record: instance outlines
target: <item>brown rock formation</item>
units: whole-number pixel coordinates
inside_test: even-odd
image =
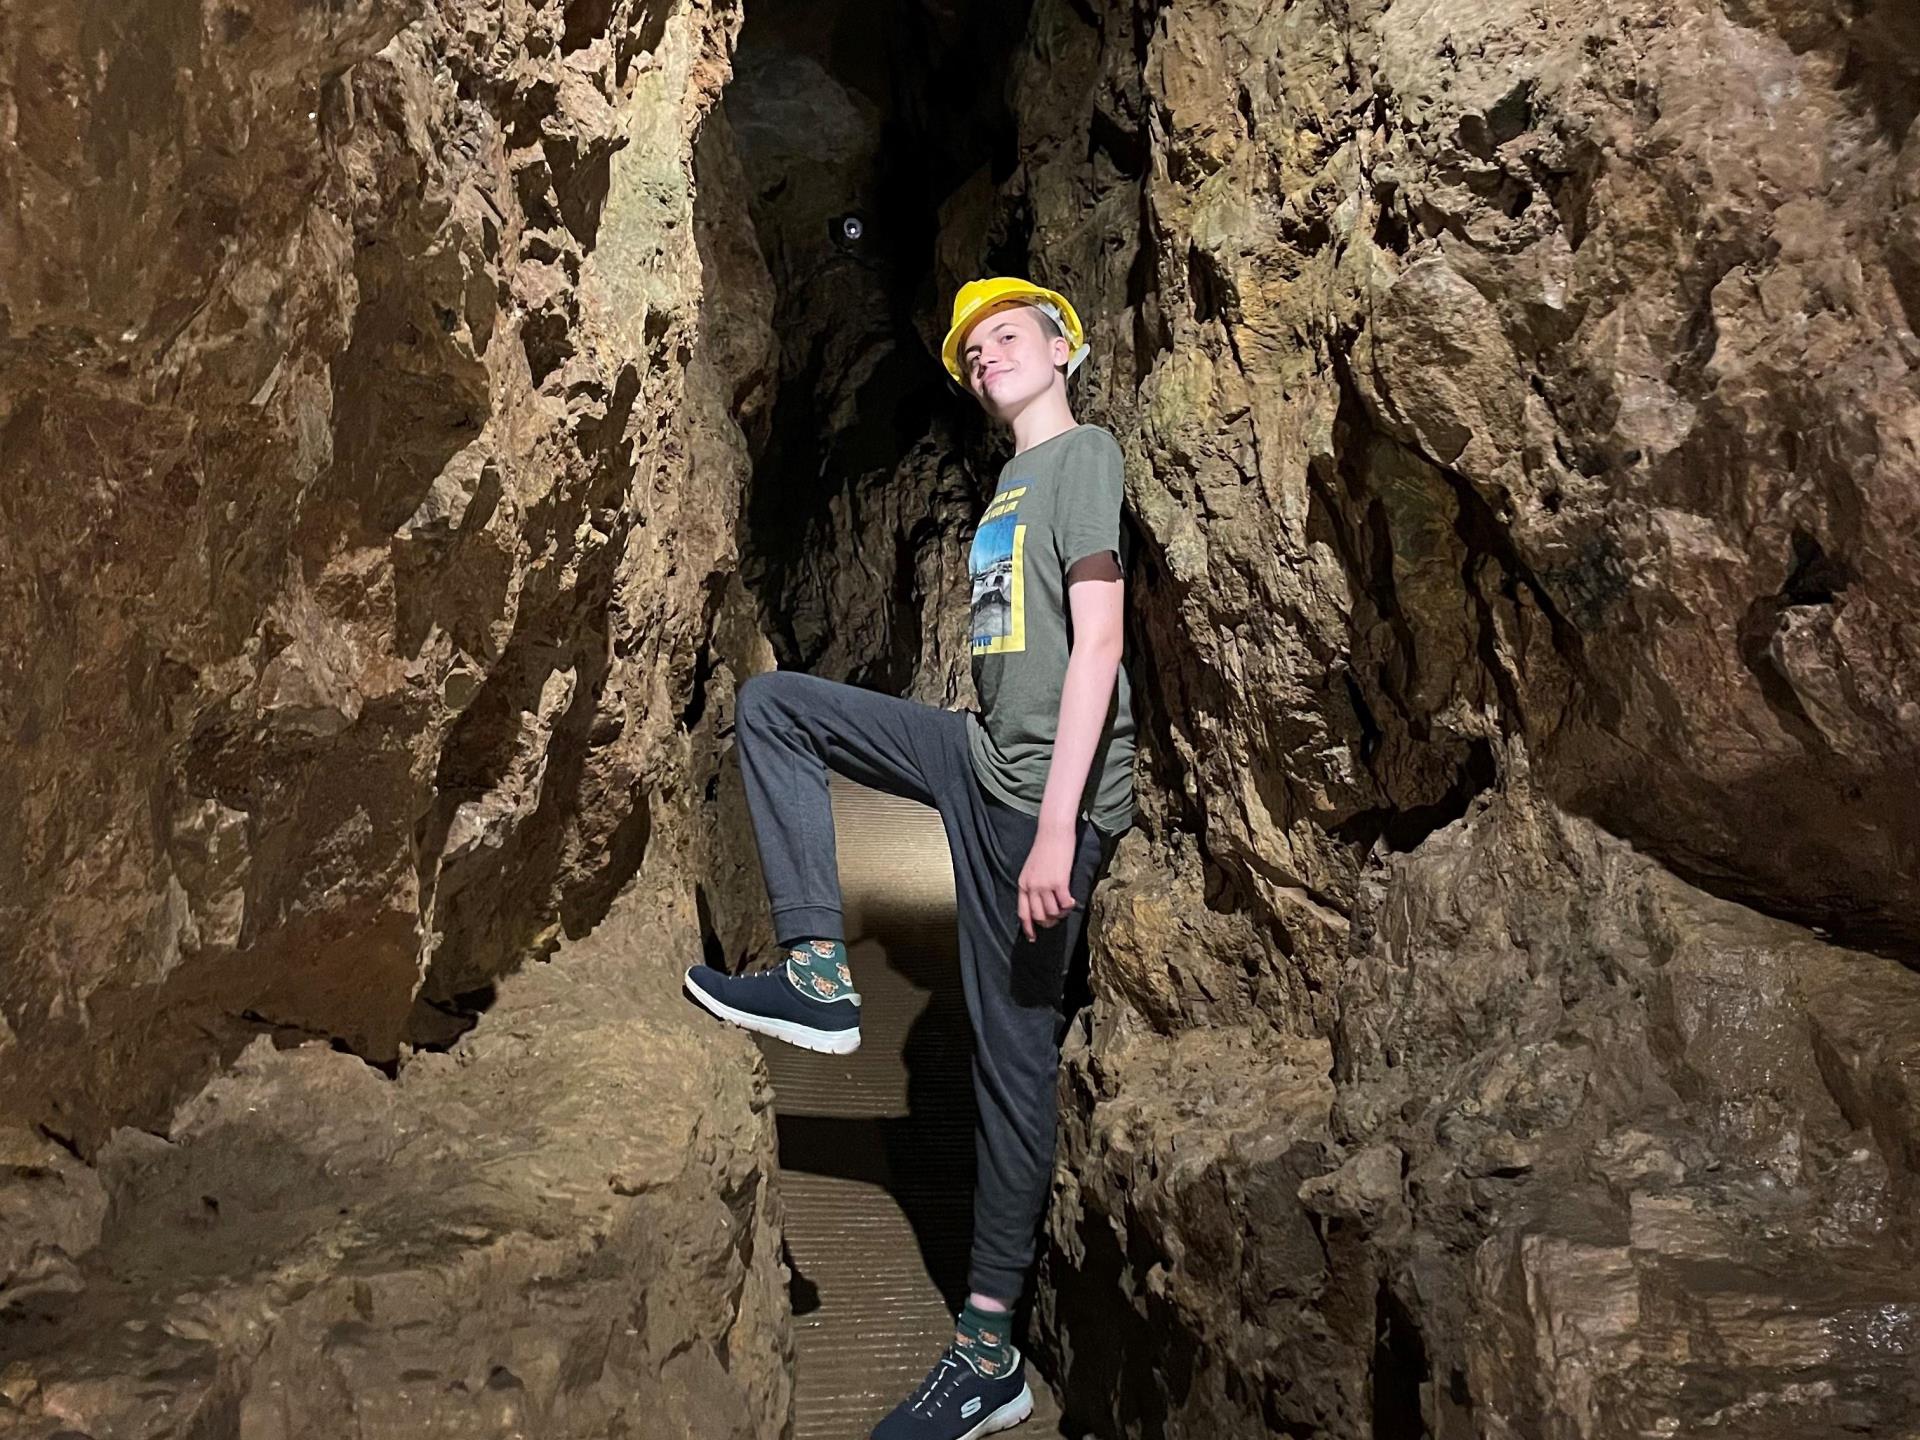
[[[673,746],[732,555],[741,455],[682,421],[700,293],[688,147],[724,76],[731,14],[555,6],[457,21],[368,4],[322,21],[288,9],[101,8],[8,18],[16,142],[7,174],[5,440],[23,481],[8,494],[4,655],[15,744],[0,765],[0,810],[8,819],[3,1068],[14,1112],[92,1145],[113,1120],[150,1119],[263,1026],[335,1037],[377,1062],[422,1030],[415,994],[442,1004],[595,920],[645,847],[653,795],[687,768]],[[767,347],[736,328],[718,359],[748,412]],[[753,270],[736,266],[729,304],[750,311]]]
[[[1041,4],[1015,81],[1024,161],[998,202],[1032,215],[1031,266],[1094,311],[1093,412],[1128,437],[1142,547],[1132,653],[1158,743],[1142,771],[1150,813],[1097,917],[1096,1007],[1071,1069],[1072,1114],[1043,1318],[1085,1422],[1109,1434],[1780,1434],[1911,1424],[1919,1295],[1910,1274],[1912,971],[1822,937],[1911,952],[1916,757],[1913,506],[1919,397],[1907,239],[1920,34],[1889,4],[1842,25],[1817,6],[1566,4],[1198,6],[1153,15]],[[1124,1296],[1123,1356],[1102,1347]],[[1331,1039],[1330,1075],[1301,1047]]]
[[[0,1426],[10,1433],[539,1434],[779,1434],[790,1404],[767,1097],[750,1051],[657,1008],[707,930],[752,935],[753,910],[712,911],[712,788],[732,666],[768,663],[733,574],[747,442],[767,403],[770,293],[723,130],[705,149],[695,211],[693,138],[727,74],[737,6],[305,6],[264,3],[0,11],[0,435],[12,480],[0,505],[0,694],[10,743],[0,761],[0,1123],[0,1217]]]
[[[1920,660],[1920,29],[1897,0],[1298,0],[1277,4],[806,7],[764,0],[728,82],[736,9],[701,5],[72,7],[0,16],[0,282],[1,610],[0,989],[0,1300],[41,1323],[0,1392],[34,1426],[140,1424],[144,1405],[269,1427],[281,1393],[376,1432],[402,1401],[459,1433],[673,1433],[696,1408],[724,1433],[771,1433],[786,1402],[765,1123],[741,1048],[698,1044],[640,1000],[699,946],[734,957],[766,937],[737,788],[720,763],[735,678],[780,661],[952,705],[966,700],[961,547],[999,452],[930,356],[954,284],[982,272],[1029,272],[1075,297],[1095,337],[1075,404],[1124,439],[1138,546],[1129,662],[1143,709],[1142,814],[1095,914],[1091,1005],[1070,1043],[1064,1144],[1036,1331],[1080,1421],[1101,1435],[1534,1436],[1905,1434],[1920,1416],[1920,1298],[1910,1217],[1920,1175],[1919,823]]]
[[[0,1330],[7,1398],[0,1431],[10,1435],[528,1435],[722,1436],[740,1440],[778,1434],[791,1400],[765,1074],[744,1038],[717,1046],[711,1031],[654,1004],[633,961],[663,934],[690,934],[692,916],[630,905],[557,961],[507,978],[487,1019],[451,1054],[418,1054],[391,1081],[359,1060],[313,1044],[277,1053],[264,1036],[177,1113],[164,1137],[124,1128],[99,1152],[95,1171],[112,1217],[95,1247],[58,1242],[80,1258],[0,1293],[13,1306]]]

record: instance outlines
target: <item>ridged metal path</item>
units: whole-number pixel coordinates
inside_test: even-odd
[[[969,1029],[958,983],[951,859],[937,814],[927,808],[835,777],[831,784],[850,956],[862,1000],[862,1048],[848,1057],[823,1056],[770,1040],[762,1042],[775,1088],[798,1348],[796,1440],[865,1440],[871,1427],[923,1377],[951,1334],[952,1313],[964,1298],[974,1164]],[[1036,1407],[1033,1419],[1008,1434],[1025,1438],[1059,1436],[1059,1413],[1039,1374],[1028,1366]]]

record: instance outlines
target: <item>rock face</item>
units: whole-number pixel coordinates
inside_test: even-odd
[[[744,1036],[716,1048],[712,1030],[675,1011],[664,1016],[647,991],[672,983],[664,968],[633,964],[663,934],[694,934],[692,916],[626,904],[585,943],[502,983],[501,999],[454,1053],[416,1055],[394,1079],[317,1043],[277,1052],[264,1036],[177,1112],[165,1137],[123,1128],[101,1150],[90,1172],[112,1216],[97,1246],[67,1245],[79,1259],[1,1291],[7,1435],[586,1435],[759,1437],[779,1434],[790,1405],[790,1361],[765,1074]]]
[[[1552,3],[1095,6],[1040,2],[1015,46],[978,35],[973,91],[1003,94],[1016,158],[970,152],[932,122],[942,62],[871,85],[839,7],[775,26],[729,102],[776,292],[784,354],[746,568],[783,661],[945,704],[966,700],[959,547],[997,455],[972,418],[904,389],[892,366],[929,367],[953,287],[979,273],[1031,273],[1079,301],[1096,340],[1075,404],[1127,443],[1138,547],[1130,660],[1151,741],[1139,775],[1145,816],[1097,910],[1092,1005],[1069,1048],[1065,1134],[1037,1327],[1079,1421],[1101,1435],[1789,1434],[1912,1423],[1913,1273],[1912,948],[1915,558],[1914,154],[1920,31],[1890,3],[1841,25],[1815,5]],[[859,257],[827,236],[850,209],[885,216],[890,125],[941,190],[932,252]],[[966,17],[931,4],[907,11],[936,43]],[[925,428],[874,433],[925,402]],[[894,318],[910,289],[917,353]]]
[[[701,291],[688,150],[724,77],[737,10],[538,6],[455,15],[372,3],[341,8],[89,6],[7,16],[11,153],[6,171],[4,432],[11,470],[0,572],[10,745],[0,767],[6,921],[0,1062],[10,1112],[92,1146],[114,1121],[155,1122],[221,1058],[264,1029],[335,1038],[378,1063],[444,1028],[433,1011],[596,920],[647,844],[654,794],[688,772],[674,736],[699,708],[705,651],[733,553],[742,447],[700,434],[750,406],[769,346],[735,330],[716,406],[688,406]],[[730,279],[731,304],[754,305],[751,268]]]
[[[0,438],[8,468],[0,546],[0,1210],[0,1429],[26,1434],[778,1435],[789,1417],[789,1358],[766,1086],[749,1047],[658,1012],[681,967],[765,922],[727,885],[710,804],[736,667],[766,668],[735,552],[751,429],[769,403],[771,293],[724,128],[702,138],[696,208],[694,140],[725,79],[741,12],[730,4],[264,4],[0,7]]]
[[[1904,1434],[1920,1415],[1918,821],[1909,797],[1920,774],[1920,22],[1897,0],[1213,0],[1205,5],[765,6],[722,109],[739,12],[731,6],[269,4],[5,10],[0,235],[0,695],[12,744],[0,756],[0,1263],[6,1416],[32,1433],[138,1431],[164,1406],[210,1433],[778,1433],[786,1404],[768,1125],[744,1048],[690,1035],[643,1003],[697,948],[736,957],[766,936],[737,790],[719,764],[737,677],[780,661],[949,704],[966,701],[962,546],[999,451],[931,358],[954,286],[978,273],[1028,273],[1075,298],[1095,342],[1074,403],[1123,438],[1137,546],[1129,659],[1142,711],[1141,815],[1094,913],[1092,1002],[1069,1041],[1064,1138],[1035,1333],[1081,1423],[1100,1435],[1541,1436]]]
[[[1147,813],[1095,915],[1094,1006],[1076,1043],[1041,1322],[1081,1419],[1103,1434],[1530,1435],[1793,1434],[1912,1425],[1916,1306],[1906,1205],[1916,1174],[1912,1134],[1914,813],[1920,394],[1912,265],[1920,35],[1904,6],[1718,3],[1210,4],[1139,10],[1039,3],[1008,81],[1021,155],[990,208],[1026,220],[1021,269],[1068,292],[1090,316],[1095,346],[1078,412],[1122,434],[1141,545],[1130,657],[1153,742],[1139,774]]]

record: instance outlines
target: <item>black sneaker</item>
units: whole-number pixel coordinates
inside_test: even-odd
[[[1029,1418],[1034,1407],[1031,1392],[1024,1378],[1024,1364],[1017,1349],[1005,1375],[983,1375],[957,1346],[950,1345],[914,1395],[903,1401],[871,1433],[870,1440],[970,1440],[1009,1429]]]
[[[769,971],[733,977],[711,967],[697,966],[686,971],[685,988],[689,996],[712,1014],[753,1032],[768,1035],[813,1051],[835,1055],[851,1053],[860,1046],[859,996],[849,989],[832,1002],[804,994],[789,980],[786,964]]]

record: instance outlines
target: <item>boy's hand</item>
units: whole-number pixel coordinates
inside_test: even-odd
[[[1034,924],[1050,926],[1077,904],[1069,889],[1076,838],[1072,830],[1056,831],[1044,828],[1038,831],[1019,878],[1019,916],[1022,929],[1029,943],[1035,939]]]

